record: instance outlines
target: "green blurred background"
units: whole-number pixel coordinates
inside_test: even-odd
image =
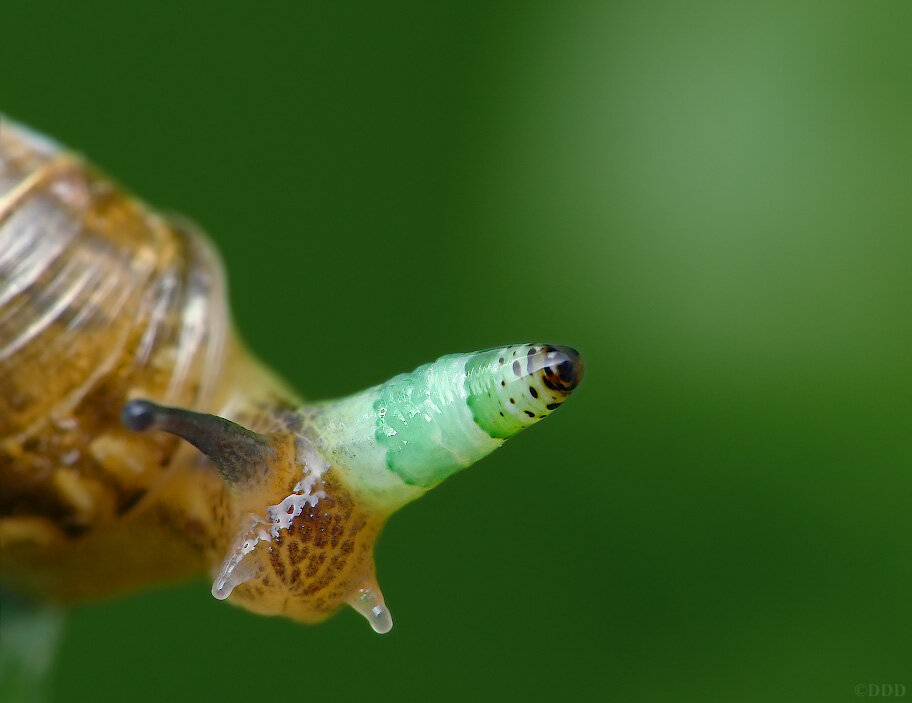
[[[5,2],[0,17],[0,109],[76,147],[153,204],[191,215],[213,235],[227,262],[237,323],[256,351],[310,397],[340,396],[446,353],[541,337],[578,346],[588,359],[585,384],[559,414],[392,518],[378,548],[379,577],[397,625],[380,637],[351,611],[314,628],[255,616],[212,600],[204,582],[79,609],[68,624],[55,681],[60,701],[436,700],[853,701],[857,684],[900,683],[912,691],[912,514],[912,391],[912,198],[912,5],[908,2],[643,2],[125,3]]]

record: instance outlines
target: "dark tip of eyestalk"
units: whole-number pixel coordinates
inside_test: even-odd
[[[147,430],[155,423],[157,406],[148,401],[140,400],[135,400],[127,403],[122,410],[121,419],[123,424],[132,431],[138,432]]]
[[[575,389],[581,381],[584,370],[584,365],[582,357],[578,351],[568,346],[549,346],[541,350],[544,356],[543,372],[550,386],[557,390],[569,393]]]

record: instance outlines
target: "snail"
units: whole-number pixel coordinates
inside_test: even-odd
[[[572,347],[530,342],[444,357],[343,399],[307,403],[251,355],[231,327],[222,266],[212,243],[189,221],[161,215],[118,187],[77,155],[45,137],[6,119],[0,123],[0,587],[63,605],[208,572],[214,596],[261,614],[282,615],[303,623],[317,623],[348,603],[381,634],[393,624],[375,575],[373,547],[385,521],[395,511],[555,411],[580,383],[584,363]]]

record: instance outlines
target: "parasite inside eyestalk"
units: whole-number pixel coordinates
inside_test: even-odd
[[[515,344],[464,354],[451,354],[350,397],[302,408],[302,423],[331,464],[345,467],[348,475],[355,477],[358,487],[385,510],[393,510],[415,498],[450,475],[478,461],[512,437],[556,411],[580,383],[584,368],[580,353],[569,347],[540,343]]]

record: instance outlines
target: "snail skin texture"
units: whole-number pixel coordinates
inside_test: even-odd
[[[388,632],[393,623],[375,578],[373,547],[384,522],[396,510],[554,411],[580,383],[583,367],[579,354],[569,347],[530,342],[444,357],[347,398],[307,404],[250,356],[230,327],[222,265],[208,240],[188,222],[160,215],[101,176],[78,156],[50,140],[4,119],[0,124],[0,587],[64,604],[209,572],[214,596],[264,614],[280,614],[305,623],[323,620],[345,602],[362,614],[377,632]]]

